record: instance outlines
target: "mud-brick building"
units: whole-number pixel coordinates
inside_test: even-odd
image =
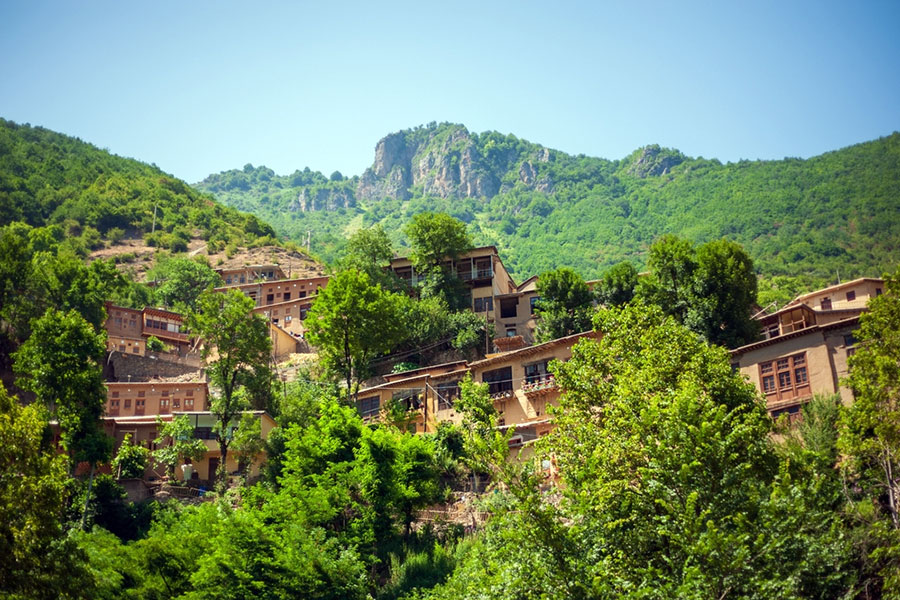
[[[547,410],[549,406],[557,404],[560,392],[548,367],[552,360],[567,361],[572,357],[572,347],[582,339],[597,339],[597,332],[585,332],[536,345],[523,347],[492,355],[474,362],[458,361],[385,376],[387,383],[361,390],[358,395],[357,407],[363,418],[375,420],[387,418],[397,405],[411,417],[408,429],[417,433],[434,432],[441,421],[460,422],[463,416],[454,407],[459,395],[459,384],[469,374],[475,381],[487,383],[489,392],[500,417],[499,426],[516,428],[509,446],[523,457],[531,456],[530,443],[553,430],[553,424]]]
[[[883,289],[883,281],[875,278],[862,278],[799,296],[776,312],[759,316],[761,336],[759,340],[732,351],[732,365],[765,396],[769,413],[775,418],[785,415],[791,420],[799,419],[802,406],[817,394],[840,394],[845,404],[852,401],[852,392],[840,382],[849,373],[848,359],[853,353],[856,343],[854,332],[858,329],[859,319],[869,300],[881,294]]]
[[[455,260],[445,262],[444,267],[461,279],[469,290],[471,309],[494,325],[497,336],[508,337],[521,336],[526,344],[534,343],[534,314],[535,304],[537,300],[536,277],[529,278],[521,285],[517,285],[506,269],[495,246],[485,246],[472,249]],[[422,277],[415,269],[408,258],[393,258],[389,267],[398,277],[412,287],[417,285]]]

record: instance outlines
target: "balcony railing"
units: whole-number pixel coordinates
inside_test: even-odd
[[[557,390],[557,386],[554,378],[551,374],[531,381],[526,381],[522,388],[526,396],[535,395]]]
[[[458,277],[463,281],[468,281],[482,279],[488,279],[493,278],[494,273],[492,268],[485,268],[483,269],[477,269],[457,272]]]

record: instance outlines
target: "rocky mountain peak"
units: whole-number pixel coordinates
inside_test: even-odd
[[[641,178],[662,175],[670,172],[672,168],[684,162],[685,156],[676,150],[666,148],[662,148],[658,145],[654,144],[642,148],[632,155],[633,159],[627,170],[630,175]]]

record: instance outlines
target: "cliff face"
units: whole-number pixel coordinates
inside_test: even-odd
[[[503,190],[507,170],[515,167],[518,180],[530,187],[547,187],[547,182],[538,181],[533,163],[527,160],[519,163],[520,156],[517,147],[498,151],[486,156],[493,149],[462,126],[445,124],[390,134],[377,143],[374,164],[360,177],[356,192],[358,198],[368,200],[391,198],[407,199],[413,196],[414,191],[421,195],[445,198],[491,198]],[[535,153],[534,160],[549,161],[549,150],[543,149]]]

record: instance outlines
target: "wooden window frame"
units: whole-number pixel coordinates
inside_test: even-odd
[[[758,364],[759,372],[760,389],[765,396],[768,402],[780,402],[793,399],[805,398],[811,395],[808,366],[806,358],[806,352],[802,352]]]

